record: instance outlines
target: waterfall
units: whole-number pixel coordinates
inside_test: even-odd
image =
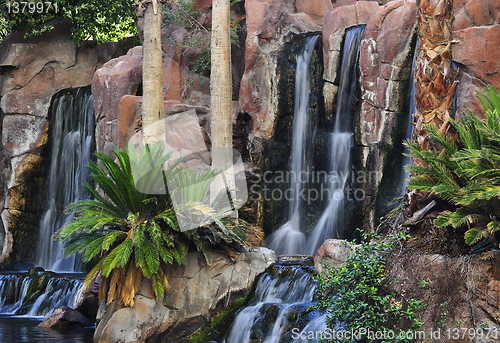
[[[305,262],[300,263],[282,262],[271,266],[258,279],[254,294],[246,307],[238,313],[223,343],[246,343],[258,341],[265,343],[277,343],[283,341],[301,343],[300,337],[295,337],[294,333],[314,328],[318,331],[326,329],[325,316],[318,312],[308,310],[309,306],[313,304],[313,294],[316,286],[312,279],[314,272],[314,267],[311,263]],[[316,340],[308,340],[307,342],[316,342]]]
[[[350,170],[350,151],[353,145],[353,118],[356,105],[356,92],[358,85],[358,65],[361,40],[365,26],[352,28],[346,34],[339,83],[336,114],[333,134],[331,135],[330,146],[331,151],[330,160],[330,170],[328,180],[328,203],[313,231],[307,240],[307,254],[314,256],[320,245],[328,238],[343,238],[344,215],[346,202],[344,191]]]
[[[41,219],[39,241],[36,264],[48,270],[69,272],[80,271],[80,259],[76,256],[64,258],[61,244],[53,239],[53,234],[65,224],[70,221],[72,217],[64,214],[64,208],[70,203],[87,198],[87,193],[83,183],[90,181],[90,172],[86,165],[92,156],[94,129],[94,116],[92,96],[89,88],[81,88],[74,91],[65,91],[56,96],[53,100],[49,114],[51,128],[49,134],[51,149],[51,156],[47,187],[47,201],[44,214]]]
[[[82,284],[82,280],[56,276],[49,276],[41,271],[30,275],[22,274],[8,274],[0,275],[0,315],[23,315],[31,317],[43,317],[51,313],[54,309],[64,305],[69,307],[73,307],[74,298]]]
[[[415,74],[416,63],[418,56],[419,42],[417,41],[412,62],[412,66],[410,78],[410,97],[408,114],[408,118],[406,130],[406,134],[405,139],[410,140],[412,139],[414,115],[416,111],[415,94],[416,89],[415,86],[414,72]],[[402,163],[403,167],[402,171],[400,193],[403,194],[405,193],[408,180],[410,175],[404,168],[407,165],[412,163],[412,159],[405,155],[409,153],[408,149],[405,145],[404,150],[403,161]]]
[[[316,41],[319,36],[308,37],[304,48],[301,53],[297,57],[297,64],[295,82],[295,95],[294,116],[292,138],[291,179],[290,187],[292,192],[292,198],[289,203],[289,208],[288,221],[272,234],[269,240],[269,247],[280,254],[288,254],[301,253],[303,249],[305,241],[305,236],[301,229],[303,225],[303,210],[301,193],[304,189],[305,183],[301,178],[302,173],[307,173],[310,156],[309,152],[312,145],[312,137],[307,137],[308,127],[308,120],[310,112],[309,101],[311,87],[310,62]]]

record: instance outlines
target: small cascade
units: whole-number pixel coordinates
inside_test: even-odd
[[[223,343],[247,343],[256,341],[265,343],[294,342],[303,342],[298,335],[300,331],[312,329],[319,331],[326,329],[325,316],[317,311],[308,309],[313,303],[313,294],[316,286],[312,279],[314,267],[310,262],[281,262],[273,265],[259,278],[254,294],[246,307],[238,313]],[[309,343],[316,342],[316,340],[307,340]]]
[[[92,96],[89,88],[80,88],[75,91],[63,92],[56,96],[53,100],[49,115],[51,120],[51,126],[49,137],[51,144],[51,157],[47,188],[47,202],[44,214],[41,219],[38,251],[36,264],[46,269],[61,272],[72,272],[80,270],[80,259],[76,256],[64,258],[61,244],[53,239],[54,233],[70,220],[72,216],[64,215],[64,208],[69,204],[87,197],[87,192],[83,184],[90,181],[90,171],[86,166],[92,155],[94,130],[94,116]]]
[[[416,88],[414,76],[418,56],[419,42],[417,41],[413,58],[412,62],[412,66],[410,78],[410,97],[408,115],[408,121],[407,123],[405,140],[411,140],[412,138],[414,117],[416,110],[415,96]],[[400,193],[403,194],[405,193],[408,180],[410,175],[404,168],[407,165],[412,163],[412,159],[406,155],[410,152],[406,146],[404,148],[403,162],[402,163],[403,167],[402,171]]]
[[[65,306],[72,307],[76,295],[82,284],[82,280],[56,276],[51,276],[47,273],[41,272],[36,272],[29,274],[8,274],[0,275],[0,315],[22,315],[32,317],[43,317],[49,314],[55,309],[61,306]]]
[[[346,34],[340,76],[339,88],[337,98],[337,107],[333,134],[331,136],[331,142],[330,169],[328,187],[329,201],[313,231],[307,240],[307,254],[314,256],[320,245],[328,238],[343,238],[342,228],[346,225],[344,215],[346,202],[344,192],[350,169],[350,151],[353,145],[353,118],[356,105],[356,92],[358,85],[358,66],[361,41],[365,26],[351,28]]]
[[[277,230],[272,235],[269,239],[269,247],[280,254],[288,254],[301,253],[305,242],[305,236],[301,229],[304,223],[303,214],[302,197],[300,196],[305,186],[305,182],[301,178],[301,174],[308,171],[308,166],[311,162],[310,150],[312,146],[313,141],[312,137],[307,137],[310,111],[309,100],[311,89],[311,83],[310,62],[315,44],[319,36],[314,36],[308,38],[301,54],[297,56],[297,63],[295,83],[295,96],[294,117],[292,139],[291,176],[291,182],[292,198],[289,203],[289,210],[288,221]]]

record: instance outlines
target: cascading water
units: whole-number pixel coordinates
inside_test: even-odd
[[[288,221],[277,230],[272,235],[269,239],[269,247],[280,254],[290,254],[301,253],[303,249],[305,241],[305,236],[301,229],[303,225],[303,210],[301,194],[304,188],[305,184],[301,177],[302,172],[307,172],[308,160],[308,154],[313,141],[311,137],[307,137],[308,127],[308,118],[310,113],[309,100],[311,88],[310,62],[316,41],[319,36],[314,36],[308,38],[301,54],[297,56],[297,63],[295,83],[295,96],[294,117],[292,139],[291,180],[291,184],[292,198],[289,203],[289,212]]]
[[[63,272],[69,272],[80,271],[80,259],[76,256],[64,259],[62,245],[58,242],[54,241],[53,237],[54,233],[70,220],[71,216],[64,214],[64,208],[69,204],[78,200],[82,200],[88,196],[83,183],[90,181],[90,172],[86,166],[91,157],[92,153],[94,130],[94,116],[92,96],[89,88],[81,88],[73,92],[65,92],[55,98],[52,104],[50,113],[51,123],[50,135],[51,145],[51,158],[47,191],[47,203],[41,221],[38,251],[36,264],[48,270]]]
[[[55,276],[51,277],[39,272],[32,275],[8,274],[0,275],[0,315],[23,315],[31,317],[43,317],[62,305],[72,307],[75,296],[82,284],[82,280]]]
[[[249,303],[236,317],[223,343],[247,343],[251,342],[276,343],[284,341],[297,343],[303,342],[301,337],[297,337],[298,332],[310,329],[319,332],[325,329],[325,316],[316,311],[309,310],[308,307],[313,304],[313,294],[316,286],[312,279],[315,267],[310,263],[305,262],[299,263],[280,262],[273,265],[259,278],[254,294]],[[306,342],[317,342],[310,339]]]
[[[416,113],[415,94],[416,89],[415,86],[414,74],[418,55],[419,43],[417,42],[412,62],[412,66],[410,78],[410,99],[409,104],[408,119],[405,140],[411,140],[412,138],[414,117],[415,111]],[[408,148],[404,146],[403,165],[401,180],[402,179],[400,190],[401,194],[405,193],[408,180],[410,175],[404,168],[407,165],[413,163],[410,157],[406,156],[409,152]]]
[[[344,192],[350,169],[350,151],[353,145],[353,117],[356,105],[356,92],[358,85],[358,66],[361,40],[365,26],[352,28],[346,33],[337,100],[337,108],[333,134],[331,136],[331,153],[328,192],[329,201],[313,231],[306,241],[307,254],[314,256],[320,245],[328,238],[342,238],[343,236],[341,228],[345,225],[344,215],[346,202]]]

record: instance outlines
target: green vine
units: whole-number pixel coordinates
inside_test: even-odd
[[[358,339],[364,342],[409,342],[414,335],[410,334],[423,325],[419,318],[418,312],[425,307],[422,300],[417,300],[395,292],[387,293],[387,288],[391,282],[387,279],[386,270],[386,255],[392,251],[396,242],[407,239],[406,235],[401,234],[375,243],[365,242],[356,247],[352,246],[352,252],[342,267],[333,267],[326,265],[326,272],[321,273],[316,279],[318,286],[315,291],[315,295],[318,299],[318,304],[313,308],[327,312],[327,325],[329,335],[325,334],[320,342],[351,342]],[[400,331],[401,323],[406,327],[410,327],[410,331]]]

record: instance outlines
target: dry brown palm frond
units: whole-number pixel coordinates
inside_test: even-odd
[[[140,288],[143,277],[141,269],[135,265],[135,262],[132,258],[125,267],[126,271],[123,276],[124,276],[124,281],[119,287],[118,300],[120,304],[127,306],[134,307],[134,297],[138,292]]]
[[[113,269],[109,283],[109,287],[108,291],[106,304],[109,305],[112,301],[116,299],[119,293],[120,282],[121,283],[123,279],[123,275],[124,267],[119,267],[121,268],[117,268]]]

